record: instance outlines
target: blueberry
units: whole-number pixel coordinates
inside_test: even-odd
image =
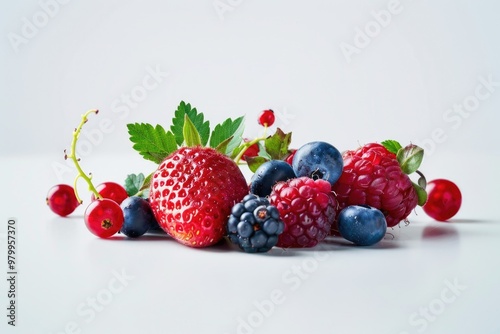
[[[270,205],[268,199],[254,195],[247,195],[241,202],[234,205],[232,209],[226,225],[227,237],[232,243],[236,244],[244,251],[248,253],[267,252],[278,243],[278,236],[283,232],[284,224],[280,219],[278,209],[274,206]]]
[[[293,170],[297,177],[306,176],[316,179],[324,179],[333,185],[338,180],[342,173],[343,167],[343,159],[341,154],[335,147],[328,143],[320,141],[308,143],[296,150],[292,163]]]
[[[127,236],[127,237],[134,238],[140,237],[153,227],[158,224],[151,209],[149,202],[143,198],[136,196],[132,196],[125,199],[120,205],[124,215],[124,221],[120,232]]]
[[[343,209],[338,216],[338,226],[341,236],[359,246],[368,246],[376,244],[386,235],[387,225],[385,217],[381,211],[373,207],[366,205],[352,205]]]
[[[251,179],[250,192],[260,197],[268,196],[271,192],[272,188],[277,182],[281,181],[285,181],[292,178],[295,178],[296,176],[291,166],[287,162],[280,160],[271,160],[267,161],[258,167]]]

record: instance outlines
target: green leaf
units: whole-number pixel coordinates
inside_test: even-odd
[[[174,114],[174,118],[172,120],[172,124],[170,128],[171,132],[174,134],[177,145],[179,146],[183,144],[185,140],[183,130],[184,129],[185,115],[187,115],[197,130],[200,136],[202,145],[203,147],[207,144],[210,134],[210,126],[209,121],[204,121],[204,117],[202,113],[198,113],[195,107],[193,109],[189,103],[187,104],[182,100]]]
[[[402,147],[400,143],[398,141],[394,140],[386,140],[381,143],[389,152],[396,154]]]
[[[144,158],[144,159],[159,163],[171,153],[177,149],[177,146],[174,135],[170,131],[166,132],[162,126],[158,125],[154,128],[151,124],[143,123],[132,123],[127,125],[128,131],[131,142],[134,143],[133,148],[141,154]]]
[[[399,149],[396,155],[396,157],[402,169],[405,174],[410,174],[416,171],[420,166],[423,159],[424,151],[422,148],[416,145],[411,144],[403,148]]]
[[[246,157],[245,159],[250,170],[254,173],[255,173],[259,166],[269,160],[263,157],[259,156],[254,156],[256,157]]]
[[[291,141],[291,133],[285,133],[278,127],[275,134],[266,138],[264,144],[265,150],[269,155],[273,159],[277,160],[281,160],[285,158],[288,153],[288,149]]]
[[[215,148],[215,150],[222,154],[226,154],[228,145],[232,141],[233,137],[230,137],[228,138],[222,142],[218,144]]]
[[[201,138],[199,133],[195,126],[188,116],[189,115],[185,114],[185,119],[183,129],[183,135],[185,144],[190,147],[199,146],[201,146]]]
[[[145,180],[144,174],[140,173],[138,174],[131,174],[127,175],[127,176],[124,183],[124,187],[128,195],[129,196],[133,196],[140,192]]]
[[[230,156],[231,156],[232,152],[241,144],[242,140],[242,136],[244,129],[244,117],[242,116],[234,120],[230,118],[226,119],[223,123],[216,125],[210,136],[209,146],[213,148],[218,147],[221,143],[225,141],[229,138],[233,138],[228,142],[225,152],[221,152]]]
[[[428,197],[426,190],[417,184],[413,182],[412,183],[413,187],[417,193],[418,203],[419,206],[423,206],[427,201],[427,197]]]

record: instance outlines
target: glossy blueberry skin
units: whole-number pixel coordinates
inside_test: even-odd
[[[268,196],[271,192],[273,187],[277,182],[281,181],[285,181],[292,178],[295,178],[296,176],[291,166],[287,162],[280,160],[271,160],[262,164],[255,172],[251,179],[250,192],[260,197],[264,197]]]
[[[327,181],[332,185],[340,178],[343,168],[343,159],[339,150],[329,143],[319,141],[308,143],[299,148],[295,153],[292,162],[293,169],[297,177],[306,176],[316,179],[322,179]]]
[[[149,203],[146,199],[136,196],[132,196],[125,199],[120,205],[124,215],[124,221],[120,232],[131,238],[136,238],[141,236],[156,225],[158,225],[152,211]]]
[[[370,246],[375,244],[382,240],[386,233],[387,225],[385,217],[381,211],[375,208],[365,205],[352,205],[345,208],[339,213],[338,220],[338,226],[341,236],[359,246]]]

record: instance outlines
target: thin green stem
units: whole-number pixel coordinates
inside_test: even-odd
[[[243,148],[234,159],[235,163],[239,164],[240,161],[243,156],[248,148],[253,145],[257,143],[262,140],[265,140],[266,138],[265,136],[263,137],[256,138],[250,141],[245,143]]]
[[[65,155],[65,158],[70,158],[73,162],[79,174],[75,178],[74,183],[74,187],[75,195],[77,199],[80,203],[84,203],[81,199],[78,194],[77,187],[77,182],[79,178],[83,178],[88,185],[89,189],[94,195],[98,199],[102,199],[102,196],[98,192],[93,184],[91,180],[91,174],[90,176],[84,173],[79,163],[80,158],[79,160],[76,156],[76,144],[78,140],[81,130],[83,126],[88,120],[88,116],[92,113],[98,114],[98,110],[94,109],[88,111],[82,115],[82,119],[80,123],[73,133],[73,137],[69,153]]]
[[[245,143],[243,148],[234,159],[235,163],[239,165],[240,161],[248,148],[253,145],[267,138],[267,133],[268,127],[266,123],[264,126],[264,132],[262,136],[254,139],[250,141]]]

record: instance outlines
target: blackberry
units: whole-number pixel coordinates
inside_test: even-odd
[[[244,197],[242,201],[234,205],[231,211],[227,224],[227,229],[228,237],[232,243],[236,244],[244,251],[248,253],[267,252],[278,243],[278,236],[284,231],[284,224],[280,217],[278,209],[270,204],[267,199],[253,194],[250,194]]]

